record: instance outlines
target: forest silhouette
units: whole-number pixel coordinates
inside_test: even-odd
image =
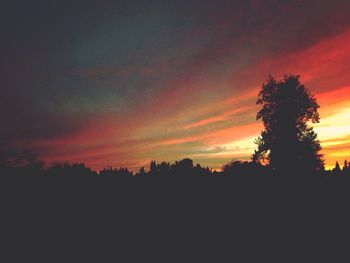
[[[253,153],[250,161],[234,160],[227,164],[223,165],[221,171],[214,171],[207,167],[203,167],[199,164],[195,165],[191,159],[187,158],[173,163],[151,161],[149,167],[142,167],[136,172],[132,172],[126,167],[115,168],[107,167],[97,172],[89,168],[83,163],[57,163],[46,168],[43,162],[32,156],[19,155],[3,152],[0,156],[0,175],[5,176],[44,176],[73,178],[92,177],[174,177],[191,178],[215,176],[220,176],[240,178],[260,178],[299,179],[306,180],[316,178],[324,179],[346,177],[350,178],[350,164],[346,159],[341,167],[337,161],[333,170],[325,170],[323,157],[321,153],[321,145],[311,124],[320,122],[318,111],[319,106],[315,98],[311,93],[300,81],[299,76],[293,75],[287,75],[281,80],[277,80],[271,76],[263,84],[258,96],[256,104],[261,107],[257,114],[256,119],[262,121],[264,129],[256,140],[257,150]]]

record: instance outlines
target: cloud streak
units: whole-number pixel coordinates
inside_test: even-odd
[[[1,84],[0,113],[2,124],[0,134],[7,147],[20,152],[34,152],[47,163],[58,161],[82,161],[96,170],[108,166],[130,166],[133,170],[146,165],[150,159],[170,161],[187,157],[217,169],[231,159],[249,159],[254,149],[254,138],[259,135],[261,124],[255,120],[257,109],[256,98],[262,83],[270,73],[278,77],[288,74],[300,74],[302,82],[315,94],[320,105],[321,123],[315,127],[323,144],[327,167],[337,159],[349,158],[349,126],[345,121],[350,103],[350,79],[347,73],[350,66],[350,19],[348,15],[349,3],[345,1],[295,1],[287,3],[272,1],[207,1],[187,1],[185,6],[178,0],[152,4],[117,3],[107,0],[103,5],[89,0],[84,8],[73,5],[69,11],[64,0],[54,8],[33,4],[28,6],[28,16],[13,6],[7,7],[11,26],[4,31],[4,40],[0,45],[3,59],[0,63],[3,74],[0,78]],[[19,22],[26,17],[26,26]]]

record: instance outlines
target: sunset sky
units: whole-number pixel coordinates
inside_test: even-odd
[[[278,79],[285,74],[301,75],[301,81],[318,99],[321,122],[315,127],[322,145],[327,168],[333,167],[335,162],[350,158],[350,0],[271,1],[204,1],[166,1],[14,1],[2,5],[1,26],[0,95],[0,153],[20,156],[33,155],[49,164],[53,162],[82,162],[96,170],[109,166],[127,166],[134,171],[143,166],[148,167],[151,159],[172,162],[188,157],[201,164],[216,169],[233,159],[248,160],[255,149],[254,140],[262,129],[262,121],[255,121],[258,108],[255,104],[259,90],[270,73]]]

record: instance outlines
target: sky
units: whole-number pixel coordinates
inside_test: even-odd
[[[148,167],[150,160],[173,162],[188,157],[204,166],[218,169],[231,160],[248,160],[256,147],[254,140],[262,130],[262,122],[256,120],[258,92],[269,74],[281,79],[286,74],[301,75],[301,81],[317,98],[321,120],[315,127],[322,145],[327,168],[333,167],[336,160],[350,159],[350,20],[350,2],[337,0],[282,1],[278,0],[226,1],[166,1],[20,1],[14,0],[3,3],[1,8],[0,77],[0,155],[5,156],[35,156],[47,164],[58,162],[82,162],[96,170],[109,166],[126,166],[135,171],[143,166]]]

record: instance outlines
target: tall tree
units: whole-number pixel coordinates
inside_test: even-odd
[[[338,162],[339,161],[336,161],[335,168],[333,170],[333,174],[336,175],[340,175],[342,171]]]
[[[267,162],[272,169],[278,172],[286,173],[291,172],[295,173],[302,171],[312,172],[316,171],[323,170],[324,164],[320,153],[321,148],[320,143],[317,139],[317,135],[309,123],[319,123],[318,105],[314,96],[300,83],[299,76],[290,75],[281,80],[277,80],[270,76],[267,81],[263,84],[258,96],[257,104],[262,106],[256,117],[262,120],[264,127],[260,137],[256,141],[258,148],[253,155],[253,160],[259,162]]]
[[[156,175],[157,175],[158,171],[157,170],[157,165],[155,160],[151,160],[150,167],[150,169],[149,174],[153,176]]]

